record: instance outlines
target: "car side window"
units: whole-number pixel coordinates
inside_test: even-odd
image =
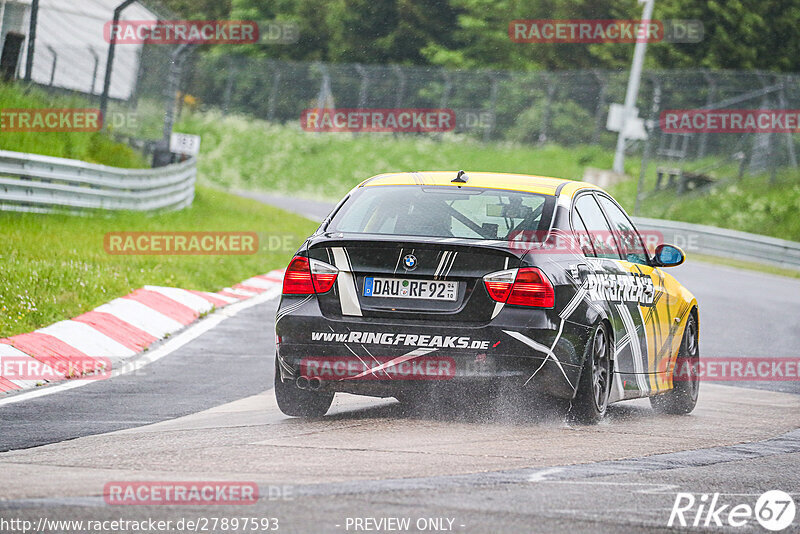
[[[591,241],[586,227],[579,213],[575,211],[572,218],[572,225],[584,256],[589,257],[595,257],[597,256]]]
[[[596,257],[611,259],[620,259],[617,243],[610,226],[599,205],[592,194],[584,194],[579,197],[575,204],[575,210],[582,220],[585,226],[595,251]]]
[[[620,243],[622,250],[623,256],[627,261],[638,264],[649,265],[648,255],[638,232],[632,222],[622,209],[617,204],[607,197],[602,195],[598,195],[600,203],[608,216],[611,224],[618,233],[621,239]]]

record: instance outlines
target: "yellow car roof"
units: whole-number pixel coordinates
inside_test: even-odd
[[[589,188],[599,189],[597,186],[584,182],[565,179],[530,175],[484,172],[467,172],[468,180],[466,184],[451,181],[457,176],[457,171],[426,171],[424,172],[410,172],[381,174],[368,179],[361,183],[360,187],[384,186],[393,185],[417,185],[488,188],[541,194],[553,196],[561,186],[560,194],[570,197],[580,189]]]

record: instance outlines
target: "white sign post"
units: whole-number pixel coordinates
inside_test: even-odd
[[[633,113],[638,95],[642,68],[646,50],[647,40],[646,25],[649,24],[652,16],[655,0],[639,0],[639,3],[645,3],[642,18],[644,22],[642,26],[645,35],[638,35],[634,50],[634,55],[624,103],[625,112],[623,115],[624,119],[634,116]],[[621,174],[624,173],[624,164],[626,137],[628,130],[627,126],[623,126],[619,132],[613,166],[614,171]]]

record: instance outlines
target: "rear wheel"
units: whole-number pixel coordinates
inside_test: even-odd
[[[274,388],[278,406],[283,413],[290,416],[303,417],[323,417],[330,407],[335,393],[329,393],[299,389],[295,384],[294,380],[283,382],[280,377],[280,372],[276,355],[275,364],[275,371]]]
[[[577,394],[571,405],[570,414],[575,421],[586,424],[596,424],[604,417],[607,409],[611,383],[611,355],[608,335],[604,324],[600,323],[594,329],[586,346],[583,369],[580,377]]]
[[[697,321],[694,314],[690,314],[688,319],[673,375],[673,388],[665,393],[654,396],[650,398],[651,405],[656,412],[679,415],[687,414],[693,411],[697,402],[699,391],[699,350]]]

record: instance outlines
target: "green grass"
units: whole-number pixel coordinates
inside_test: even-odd
[[[716,256],[700,254],[692,252],[688,256],[689,260],[726,266],[740,269],[756,271],[771,274],[800,279],[800,271],[769,264]]]
[[[144,157],[126,145],[116,142],[105,133],[95,132],[24,132],[0,131],[0,149],[4,150],[73,159],[123,168],[143,168],[148,166]],[[20,84],[0,83],[0,109],[82,108],[97,108],[96,104],[78,97],[54,96],[33,87],[27,93]]]
[[[186,115],[176,127],[176,131],[202,135],[199,169],[203,179],[223,187],[275,191],[303,196],[337,200],[359,182],[376,174],[393,171],[452,170],[511,172],[580,179],[586,166],[609,168],[612,162],[612,155],[597,147],[579,147],[568,149],[555,146],[535,147],[503,143],[484,144],[462,136],[446,135],[440,140],[416,136],[394,136],[390,134],[318,134],[301,131],[298,125],[284,126],[253,119],[233,116],[224,117],[214,112]]]
[[[192,207],[180,211],[149,214],[126,212],[109,215],[84,216],[27,214],[0,211],[0,337],[30,331],[79,314],[147,284],[215,291],[255,275],[285,266],[297,246],[317,227],[314,223],[297,216],[222,192],[200,187]],[[108,255],[103,248],[103,236],[111,231],[251,231],[259,233],[260,249],[255,255],[185,256],[150,255],[134,256]],[[282,243],[286,235],[290,247],[277,246],[274,242]]]
[[[792,169],[781,169],[775,183],[770,183],[769,175],[747,176],[740,181],[734,180],[716,187],[705,194],[676,195],[674,191],[662,191],[643,198],[640,211],[640,216],[716,226],[800,242],[800,172]],[[610,188],[610,192],[632,214],[635,203],[636,180],[631,180]],[[651,165],[644,190],[652,193],[655,183],[655,165]],[[732,171],[728,176],[736,176]]]
[[[295,125],[281,125],[235,116],[223,116],[214,112],[186,115],[175,130],[202,135],[199,169],[204,180],[221,187],[274,191],[295,195],[336,200],[363,179],[382,172],[418,170],[453,170],[514,172],[580,179],[586,167],[611,168],[613,154],[598,147],[525,146],[507,143],[482,143],[462,136],[446,135],[440,140],[412,136],[332,134],[315,134],[302,131]],[[740,182],[720,186],[708,195],[690,194],[678,196],[672,191],[651,195],[643,201],[640,215],[717,226],[800,241],[800,179],[797,171],[782,169],[776,184],[770,185],[766,176],[748,177]],[[611,187],[610,191],[629,212],[633,212],[637,178]],[[737,176],[737,165],[734,161],[715,170],[710,174],[721,181]],[[627,174],[639,177],[640,159],[630,156],[626,161]],[[644,191],[654,190],[657,163],[649,165]],[[691,163],[687,168],[700,168],[713,162],[708,159]]]

